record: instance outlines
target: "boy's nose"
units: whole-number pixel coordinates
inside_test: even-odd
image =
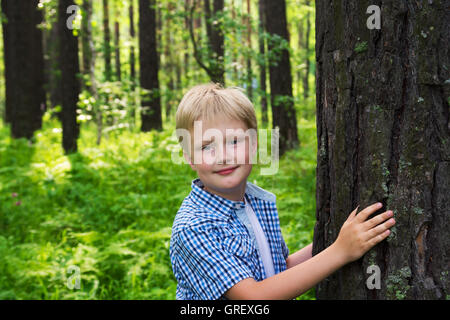
[[[227,150],[228,149],[226,147],[218,148],[223,150],[218,150],[218,151],[216,155],[216,163],[219,164],[234,164],[234,150]]]

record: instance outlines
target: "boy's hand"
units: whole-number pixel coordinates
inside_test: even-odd
[[[343,256],[346,262],[350,262],[358,259],[371,248],[386,238],[390,233],[389,228],[395,224],[395,221],[392,217],[394,213],[390,210],[376,216],[371,219],[366,221],[367,218],[382,207],[382,203],[376,203],[370,206],[369,206],[356,215],[358,207],[351,213],[343,225],[336,240],[333,244]]]

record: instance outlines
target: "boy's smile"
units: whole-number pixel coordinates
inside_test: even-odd
[[[234,201],[242,201],[245,191],[247,178],[251,172],[252,166],[250,159],[256,152],[256,138],[250,138],[246,133],[248,129],[244,122],[234,119],[219,116],[212,120],[201,120],[201,130],[199,130],[200,126],[195,126],[194,130],[202,131],[191,133],[193,140],[191,151],[191,157],[185,154],[193,170],[197,171],[198,176],[203,183],[205,191],[209,192]]]
[[[228,167],[224,169],[218,170],[220,171],[215,171],[215,173],[222,175],[226,175],[230,174],[236,170],[239,166],[230,166],[232,167]]]

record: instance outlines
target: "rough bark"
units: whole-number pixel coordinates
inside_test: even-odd
[[[317,299],[448,299],[449,289],[450,225],[449,221],[450,181],[449,74],[449,20],[448,1],[407,2],[403,1],[342,1],[316,0],[316,44],[317,76],[316,83],[318,152],[317,157],[317,204],[313,254],[320,252],[335,240],[342,225],[350,212],[359,204],[361,209],[374,202],[381,201],[386,208],[394,211],[396,223],[390,236],[357,261],[346,266],[319,284],[316,289]],[[372,3],[381,7],[381,30],[368,30],[366,10]],[[376,264],[381,270],[381,288],[369,290],[366,284],[368,276],[367,267]]]
[[[45,110],[46,99],[43,85],[45,81],[42,36],[42,31],[37,27],[42,21],[42,11],[37,9],[38,0],[22,1],[2,0],[2,12],[6,15],[7,21],[3,23],[4,56],[5,70],[5,121],[11,123],[11,133],[13,137],[18,138],[24,137],[30,139],[33,135],[34,131],[41,128],[42,122],[42,115]]]
[[[142,122],[141,126],[141,130],[145,132],[154,129],[160,130],[162,127],[161,106],[158,75],[159,59],[157,49],[156,24],[156,15],[154,5],[154,0],[139,0],[139,47],[140,69],[140,83],[142,88],[150,92],[142,96],[141,103],[142,107],[141,118]]]
[[[271,36],[268,46],[268,51],[277,52],[276,56],[269,60],[269,64],[270,84],[273,128],[278,127],[280,139],[279,144],[279,152],[280,156],[290,149],[296,148],[299,143],[297,129],[297,124],[292,91],[292,84],[291,67],[288,48],[283,47],[282,41],[286,41],[289,45],[289,37],[287,29],[286,10],[285,0],[265,0],[266,24],[267,31]]]

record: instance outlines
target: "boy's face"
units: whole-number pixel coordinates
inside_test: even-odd
[[[246,182],[252,168],[251,159],[255,155],[257,143],[256,138],[256,130],[249,130],[243,121],[218,116],[212,121],[198,120],[194,125],[194,129],[191,130],[191,150],[190,157],[186,153],[185,156],[193,170],[197,171],[198,176],[203,183],[206,191],[234,201],[241,201],[245,190]]]

